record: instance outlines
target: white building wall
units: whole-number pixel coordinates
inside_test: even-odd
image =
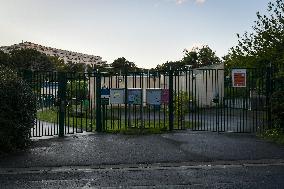
[[[217,106],[213,102],[213,98],[218,94],[220,103],[224,96],[224,64],[219,64],[209,68],[204,68],[204,70],[194,70],[190,71],[186,74],[182,74],[178,76],[174,76],[174,91],[179,92],[177,91],[186,92],[191,96],[193,100],[197,102],[199,107],[208,107]],[[146,103],[146,88],[162,88],[169,89],[169,77],[164,75],[159,76],[161,77],[155,77],[139,76],[136,77],[130,76],[127,77],[127,88],[142,88],[143,92],[143,103]],[[125,88],[125,76],[114,76],[112,77],[102,78],[101,86],[104,86],[110,88]],[[95,92],[94,88],[95,84],[94,82],[94,78],[90,78],[90,83],[91,97],[95,99]]]

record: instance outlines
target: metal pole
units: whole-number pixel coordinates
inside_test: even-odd
[[[174,70],[170,69],[169,74],[169,130],[172,131],[174,127],[174,111],[173,98],[174,96],[173,91],[174,93],[173,88],[173,71]]]
[[[96,80],[96,131],[98,132],[102,132],[102,127],[101,110],[101,76],[98,70],[95,74]]]
[[[266,85],[266,94],[267,108],[268,128],[271,129],[272,127],[272,119],[271,102],[272,86],[272,79],[271,75],[272,70],[271,63],[267,70]]]
[[[64,135],[64,131],[65,115],[66,97],[67,83],[66,74],[62,72],[59,72],[58,75],[59,84],[58,85],[59,109],[59,137],[63,137]]]
[[[127,69],[125,64],[124,66],[125,82],[125,128],[128,128],[129,127],[128,118],[129,118],[128,115],[128,76],[127,78],[128,74]]]

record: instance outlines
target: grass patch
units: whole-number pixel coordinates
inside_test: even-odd
[[[282,145],[284,145],[284,134],[283,130],[282,130],[278,128],[273,128],[275,129],[269,129],[258,134],[258,138],[259,137],[265,140],[276,143]]]
[[[121,120],[115,119],[113,120],[107,120],[102,124],[104,132],[115,134],[118,133],[130,135],[138,135],[155,134],[159,134],[164,133],[169,131],[169,122],[161,120],[145,120],[143,127],[140,120],[132,120],[131,128],[126,126],[126,120],[122,119]],[[74,117],[70,116],[66,116],[65,123],[66,126],[73,127],[78,129],[82,129],[88,131],[94,131],[96,127],[96,120],[84,117],[82,118],[78,117]],[[57,123],[58,119],[57,110],[53,109],[45,109],[45,110],[37,112],[37,119],[43,121],[53,123]],[[183,129],[192,128],[192,123],[188,121],[181,122],[174,122],[174,129],[181,129],[181,124]]]
[[[46,110],[38,111],[37,114],[37,119],[39,120],[48,122],[53,123],[57,123],[57,110],[51,109],[44,109]]]
[[[170,131],[168,129],[167,127],[159,128],[142,128],[132,127],[130,128],[123,128],[119,130],[106,130],[107,133],[116,134],[134,135],[141,135],[158,134],[162,134]]]

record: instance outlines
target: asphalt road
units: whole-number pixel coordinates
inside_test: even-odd
[[[0,185],[2,189],[27,188],[98,188],[96,187],[105,188],[257,188],[283,188],[284,184],[284,163],[264,164],[230,164],[227,162],[224,164],[188,165],[180,164],[171,166],[169,165],[145,165],[119,166],[115,167],[111,166],[101,167],[66,167],[42,169],[29,169],[2,171],[0,175]]]
[[[0,188],[87,188],[99,186],[103,187],[138,188],[180,188],[284,188],[284,146],[279,146],[259,139],[252,135],[246,134],[233,134],[225,133],[221,134],[208,132],[179,131],[177,132],[158,135],[136,136],[101,134],[78,135],[68,136],[64,138],[53,138],[35,141],[29,150],[0,157]]]

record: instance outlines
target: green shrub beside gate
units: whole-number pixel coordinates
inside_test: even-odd
[[[0,130],[0,149],[9,151],[18,148],[22,148],[27,146],[30,142],[31,128],[33,128],[34,124],[36,109],[36,100],[34,95],[30,86],[17,76],[17,74],[11,70],[7,68],[0,66]]]

